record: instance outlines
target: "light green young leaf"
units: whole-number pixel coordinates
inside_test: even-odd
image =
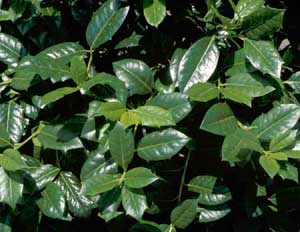
[[[279,172],[280,168],[280,167],[277,161],[274,159],[266,155],[261,155],[259,159],[259,162],[260,164],[271,178],[273,179],[275,175]]]
[[[218,97],[220,93],[218,87],[217,89],[216,85],[209,83],[198,83],[194,85],[187,91],[187,94],[192,101],[206,102],[209,101]]]
[[[150,169],[140,167],[129,170],[124,177],[124,181],[127,186],[131,188],[142,188],[147,186],[159,179],[156,175],[152,173]]]

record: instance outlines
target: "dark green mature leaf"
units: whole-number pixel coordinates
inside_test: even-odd
[[[214,105],[206,112],[206,113],[202,122],[200,126],[200,129],[210,132],[215,134],[224,136],[235,131],[238,125],[237,122],[238,122],[229,106],[227,104],[223,103],[218,103]]]
[[[109,142],[110,152],[114,161],[118,163],[124,170],[127,170],[127,168],[133,158],[134,152],[134,140],[133,135],[131,131],[126,132],[124,127],[123,127],[121,123],[117,123],[112,131],[110,132],[109,137]]]
[[[287,81],[283,82],[286,83],[292,87],[294,89],[296,93],[300,93],[300,72],[298,72],[294,73],[294,74],[290,76],[290,77]]]
[[[110,74],[104,73],[99,73],[89,80],[85,82],[81,85],[81,90],[84,92],[89,90],[93,87],[97,85],[108,85],[113,88],[116,94],[117,99],[121,101],[122,102],[126,102],[128,95],[128,91],[125,86],[124,82],[121,81],[114,76]]]
[[[226,87],[230,87],[230,89],[236,90],[250,97],[258,97],[263,96],[275,90],[275,88],[270,85],[267,81],[258,75],[253,73],[240,73],[234,75],[227,80],[225,84]]]
[[[288,163],[282,168],[281,166],[279,173],[277,174],[279,174],[281,178],[285,180],[286,179],[296,181],[294,182],[299,183],[298,178],[299,180],[298,175],[298,170],[297,168],[293,166]]]
[[[73,58],[72,56],[70,70],[71,72],[73,81],[79,86],[84,83],[84,82],[88,75],[87,73],[87,69],[85,63],[85,62],[82,57],[78,56],[74,56]]]
[[[120,4],[120,0],[109,0],[104,3],[94,14],[87,28],[86,33],[86,39],[91,49],[95,49],[102,44],[110,40],[117,31],[121,26],[127,15],[129,10],[129,7],[119,9]]]
[[[211,77],[215,70],[217,66],[219,57],[219,51],[215,42],[216,37],[206,37],[199,40],[190,47],[185,54],[181,60],[179,68],[179,72],[178,76],[179,86],[181,92],[186,92],[193,85],[200,82],[205,82]]]
[[[220,89],[220,92],[223,94],[224,98],[229,99],[236,102],[245,104],[246,105],[250,107],[251,107],[251,102],[252,98],[243,92],[239,90],[236,89],[232,89],[231,87],[228,87]]]
[[[59,186],[60,189],[64,194],[68,207],[73,214],[78,217],[85,217],[89,216],[92,206],[92,201],[81,193],[81,185],[79,181],[76,176],[70,172],[61,172],[58,179],[54,182]]]
[[[251,153],[245,153],[244,150],[262,152],[263,150],[257,137],[250,131],[239,129],[236,130],[236,131],[232,133],[225,137],[222,147],[222,160],[224,161],[235,162],[248,160]]]
[[[12,149],[8,149],[4,151],[3,154],[0,154],[0,164],[5,170],[10,171],[16,171],[25,168],[26,166],[24,162],[21,157],[21,154],[16,150]]]
[[[295,140],[296,140],[297,130],[289,130],[284,133],[278,135],[271,140],[270,145],[270,150],[274,152],[280,151],[287,147],[288,147],[293,144],[294,144]]]
[[[10,142],[9,134],[8,133],[5,128],[5,125],[4,124],[0,124],[0,147],[7,147],[12,146]]]
[[[154,79],[153,74],[151,70],[144,62],[134,59],[127,59],[119,61],[113,63],[113,68],[118,78],[124,82],[129,91],[130,95],[137,94],[143,95],[144,94],[151,93],[154,82]]]
[[[183,203],[174,209],[173,210],[171,213],[171,222],[174,227],[181,229],[185,229],[189,224],[193,222],[196,216],[197,210],[197,203],[198,203],[196,199],[191,199],[183,201]]]
[[[111,159],[106,159],[104,154],[96,150],[97,151],[92,152],[87,160],[86,160],[81,169],[80,176],[80,180],[84,181],[94,176],[102,174],[113,174],[117,173],[117,163]]]
[[[83,147],[83,145],[78,137],[71,131],[61,124],[57,124],[59,125],[47,125],[42,128],[37,138],[44,147],[56,150],[61,150],[65,151],[69,150]]]
[[[21,177],[18,173],[8,172],[4,171],[4,170],[1,166],[0,169],[0,202],[6,203],[7,204],[13,209],[15,209],[17,203],[21,197],[22,196],[23,188],[23,181]]]
[[[126,38],[121,41],[116,45],[115,49],[121,49],[125,48],[136,47],[140,45],[140,42],[143,37],[143,35],[136,34],[132,34],[130,37]]]
[[[186,50],[181,48],[177,48],[174,52],[171,58],[169,69],[170,75],[173,83],[174,83],[177,87],[178,83],[179,68],[181,60],[184,55],[186,51]]]
[[[214,209],[211,209],[199,208],[199,222],[202,223],[206,223],[218,220],[224,217],[232,211],[229,208],[225,207],[222,208],[218,207]]]
[[[12,230],[12,218],[10,214],[6,214],[8,215],[2,215],[0,219],[0,231],[3,232],[11,232]]]
[[[2,104],[0,106],[0,124],[4,125],[5,131],[9,134],[10,140],[14,143],[15,143],[19,142],[22,137],[24,131],[25,125],[23,110],[21,106],[16,103],[12,101],[8,101],[10,102]]]
[[[160,132],[153,132],[144,136],[139,143],[137,150],[138,155],[143,159],[150,161],[156,161],[168,159],[172,158],[176,154],[186,145],[189,140],[187,136],[180,132],[176,130],[170,128]]]
[[[66,205],[66,201],[63,193],[60,189],[58,185],[54,183],[49,183],[44,191],[43,190],[41,194],[42,196],[43,197],[36,201],[38,206],[39,207],[43,214],[49,217],[54,218],[65,220],[68,220],[65,215]]]
[[[261,155],[259,159],[259,162],[260,164],[271,178],[275,178],[273,177],[279,172],[280,168],[280,167],[277,161],[271,157],[266,155]]]
[[[156,175],[152,173],[150,169],[140,167],[129,170],[127,173],[126,173],[124,178],[125,184],[131,188],[142,188],[149,185],[155,181],[159,179]]]
[[[108,174],[104,174],[100,173],[102,174],[95,175],[89,178],[82,182],[82,193],[88,196],[94,196],[100,193],[102,193],[111,190],[122,183],[121,175],[119,174],[112,175]]]
[[[127,215],[129,215],[138,220],[142,219],[142,217],[146,209],[148,208],[145,194],[144,194],[143,190],[139,189],[134,189],[126,187],[123,187],[122,190],[122,204],[124,208]]]
[[[265,1],[263,0],[239,0],[237,6],[236,4],[235,14],[234,18],[237,19],[243,20],[243,18],[244,18],[259,10],[263,6]]]
[[[17,39],[12,36],[2,33],[0,33],[0,61],[10,66],[15,67],[17,66],[21,51],[23,47],[23,46]]]
[[[279,54],[274,46],[272,42],[266,41],[256,41],[248,39],[244,39],[244,49],[245,55],[247,58],[256,69],[260,70],[263,74],[268,74],[276,78],[280,79],[281,75],[281,70],[283,62]]]
[[[188,190],[193,192],[200,193],[208,193],[208,194],[212,193],[214,187],[217,180],[217,178],[213,176],[196,176],[198,177],[194,177],[188,184]]]
[[[220,93],[218,87],[217,89],[216,85],[209,83],[200,83],[193,85],[187,92],[187,94],[192,101],[196,101],[205,102],[209,101],[218,97]]]
[[[168,94],[165,94],[156,96],[151,99],[145,104],[147,105],[158,106],[163,108],[169,111],[172,115],[175,121],[178,122],[188,115],[191,112],[192,108],[190,103],[186,95],[179,93],[172,93]]]
[[[272,34],[280,29],[282,25],[284,13],[284,10],[271,8],[269,7],[259,7],[261,8],[257,10],[251,14],[247,17],[244,18],[242,25],[242,29],[247,36],[248,37],[255,40],[260,39],[266,38],[272,35]]]
[[[228,188],[224,187],[218,187],[213,190],[213,193],[201,193],[198,198],[198,202],[201,204],[210,206],[214,206],[223,204],[232,199],[231,193],[230,192]]]
[[[45,56],[58,62],[63,64],[67,64],[71,61],[73,57],[78,56],[83,56],[86,54],[86,50],[78,43],[70,42],[66,42],[62,43],[51,46],[37,54],[37,57],[45,57]]]
[[[79,90],[78,88],[74,87],[63,87],[58,89],[57,89],[50,92],[41,97],[41,106],[42,108],[49,104],[50,103],[54,102],[58,100]]]
[[[297,122],[300,116],[300,108],[298,105],[290,104],[282,104],[275,107],[265,114],[263,114],[257,118],[251,123],[254,128],[252,131],[259,139],[266,140],[270,140],[277,135],[285,132],[289,129],[293,128]]]
[[[14,76],[11,83],[10,84],[11,87],[18,90],[26,90],[32,85],[34,77],[35,77],[35,74],[36,73],[28,71],[30,72],[17,72]]]
[[[145,17],[148,23],[153,26],[158,27],[158,25],[162,22],[166,15],[166,5],[165,0],[143,0],[144,14]]]

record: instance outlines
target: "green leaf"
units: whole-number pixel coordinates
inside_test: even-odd
[[[174,227],[181,229],[185,229],[189,224],[193,222],[196,216],[197,210],[197,205],[198,203],[196,199],[191,199],[183,201],[183,203],[175,208],[171,213],[171,222]]]
[[[70,172],[60,172],[59,178],[54,182],[59,186],[60,189],[64,194],[69,210],[75,215],[73,216],[82,217],[89,217],[92,206],[92,201],[81,193],[81,185],[79,181],[76,176]]]
[[[143,35],[135,34],[133,34],[127,38],[124,39],[118,43],[115,47],[115,49],[120,49],[127,48],[136,47],[140,45],[140,42],[143,37]]]
[[[10,171],[16,171],[25,168],[26,166],[24,162],[21,157],[21,154],[16,150],[12,149],[8,149],[4,151],[3,154],[0,154],[0,164],[5,170]]]
[[[245,104],[246,105],[250,107],[251,107],[251,102],[252,98],[243,92],[239,90],[235,89],[232,89],[231,87],[227,87],[225,88],[221,88],[220,91],[223,95],[225,99],[229,99],[236,102]]]
[[[15,209],[17,203],[20,198],[21,198],[23,190],[23,181],[21,177],[17,173],[7,172],[1,167],[0,168],[0,202],[6,203],[7,204],[13,209]]]
[[[73,57],[78,56],[83,56],[86,54],[86,50],[78,43],[70,42],[65,42],[63,43],[57,44],[47,48],[37,54],[37,57],[47,57],[56,61],[63,64],[67,64],[71,61]]]
[[[274,153],[269,153],[268,156],[276,160],[281,161],[287,161],[288,159],[288,158],[286,154],[282,152],[278,152]]]
[[[257,137],[250,131],[239,129],[236,130],[236,131],[232,133],[225,137],[222,147],[222,160],[232,162],[247,161],[250,157],[246,156],[245,158],[246,153],[242,151],[246,150],[253,151],[262,152],[263,150]]]
[[[300,93],[300,72],[297,72],[292,75],[291,76],[287,81],[284,81],[284,83],[286,83],[292,87],[296,93]]]
[[[140,157],[145,160],[150,161],[156,161],[168,159],[172,158],[176,154],[185,146],[190,139],[182,133],[174,129],[169,128],[160,132],[153,132],[146,135],[141,139],[138,145],[137,152]]]
[[[84,83],[84,82],[88,75],[87,72],[87,70],[85,62],[82,57],[78,56],[74,56],[71,60],[71,64],[70,69],[73,81],[79,86]]]
[[[224,136],[231,133],[235,131],[238,125],[237,122],[238,122],[229,106],[225,103],[218,103],[214,105],[206,112],[206,113],[202,122],[200,126],[200,129],[219,135]]]
[[[37,199],[37,204],[42,213],[47,216],[53,218],[65,220],[67,219],[65,215],[66,205],[66,200],[65,200],[63,192],[62,193],[58,185],[54,183],[49,183],[44,191],[43,190],[41,194],[42,196],[43,197],[38,200]]]
[[[200,194],[198,198],[198,203],[205,205],[212,206],[220,205],[223,204],[232,199],[232,198],[231,194],[228,188],[224,187],[218,187],[213,190],[213,193],[203,193],[205,192],[200,193]]]
[[[121,116],[120,121],[122,125],[126,128],[127,128],[132,125],[139,125],[141,123],[139,119],[138,115],[131,111],[128,111],[124,112]]]
[[[12,36],[2,33],[0,33],[0,61],[10,66],[15,67],[19,64],[18,63],[21,51],[23,47],[23,46],[17,39]]]
[[[264,74],[268,74],[276,78],[280,79],[281,75],[281,70],[283,62],[277,50],[274,46],[272,42],[266,41],[256,41],[248,39],[244,39],[244,48],[245,54],[247,58],[253,66],[254,67],[259,70]]]
[[[244,18],[243,22],[242,23],[242,30],[246,35],[248,38],[255,39],[255,40],[267,38],[271,36],[282,27],[283,18],[284,14],[284,10],[280,9],[276,9],[268,7],[259,7],[261,8],[257,10],[250,15]]]
[[[108,174],[104,174],[100,173],[102,174],[95,175],[89,178],[82,182],[82,193],[88,196],[94,196],[100,193],[102,193],[111,190],[122,183],[120,174],[112,175]]]
[[[9,134],[8,133],[5,128],[5,125],[4,124],[0,124],[0,145],[1,149],[3,147],[7,147],[12,146],[10,142]]]
[[[229,208],[225,207],[214,207],[216,208],[207,209],[203,208],[199,208],[199,222],[202,223],[206,223],[216,221],[224,217],[232,211]]]
[[[257,118],[252,122],[252,127],[255,127],[252,131],[259,139],[266,140],[270,140],[277,135],[285,132],[290,129],[294,127],[298,120],[300,116],[300,108],[298,105],[290,104],[282,104],[275,107],[265,114],[263,114]]]
[[[122,204],[125,210],[127,215],[129,215],[138,220],[142,219],[142,217],[145,211],[148,207],[147,204],[146,197],[142,189],[132,189],[125,186],[122,189],[122,194],[121,192],[122,198]]]
[[[176,122],[178,122],[184,118],[191,112],[192,108],[190,103],[186,95],[179,93],[171,93],[169,94],[164,94],[156,96],[149,100],[146,104],[147,105],[158,106],[163,108],[169,111]]]
[[[233,62],[232,67],[228,69],[225,73],[226,76],[234,76],[239,74],[246,73],[254,72],[255,70],[248,60],[246,59],[245,55],[244,48],[243,48],[234,52],[234,54],[229,54],[232,56]]]
[[[215,185],[217,178],[213,176],[196,176],[198,177],[194,177],[188,184],[188,190],[193,192],[200,193],[204,193],[211,194]]]
[[[84,92],[89,90],[93,87],[97,85],[108,85],[113,88],[116,94],[116,98],[120,101],[125,103],[127,100],[128,95],[128,91],[125,86],[124,82],[121,81],[114,76],[106,73],[99,73],[89,80],[85,82],[81,85],[81,91]]]
[[[127,170],[127,168],[133,158],[134,152],[134,140],[133,135],[131,131],[126,132],[124,127],[119,123],[117,123],[112,131],[110,132],[109,137],[109,142],[110,152],[113,159],[115,161],[124,169],[122,170]]]
[[[94,13],[92,18],[88,25],[86,32],[86,39],[91,49],[94,49],[98,47],[102,44],[110,40],[111,40],[112,36],[116,33],[121,26],[127,15],[129,10],[129,7],[119,9],[120,3],[118,0],[108,0]]]
[[[43,189],[46,185],[54,180],[60,171],[60,168],[54,166],[50,164],[40,165],[41,164],[38,165],[30,166],[25,169],[27,174],[29,175],[32,180],[34,180],[35,187],[39,190]]]
[[[219,91],[217,87],[213,84],[209,83],[198,83],[194,85],[187,91],[187,94],[192,101],[206,102],[216,98],[219,96]]]
[[[5,215],[2,215],[0,219],[0,231],[3,232],[12,232],[12,216],[9,214]]]
[[[279,172],[280,168],[280,167],[277,161],[274,159],[266,155],[261,155],[259,159],[259,162],[260,164],[271,178],[273,179],[275,175]]]
[[[12,101],[8,101],[10,102],[2,104],[0,106],[0,124],[4,125],[5,130],[9,135],[10,140],[14,143],[18,143],[22,137],[24,130],[25,126],[25,122],[22,107],[16,103]]]
[[[100,115],[104,115],[105,117],[106,118],[112,121],[116,121],[120,119],[121,115],[126,111],[126,108],[124,104],[120,102],[104,102],[106,103],[102,103],[99,109],[99,113]]]
[[[41,97],[41,107],[43,108],[47,105],[51,103],[59,100],[66,96],[71,94],[79,90],[75,87],[61,87],[63,88],[59,88],[48,93]]]
[[[235,75],[234,75],[227,80],[225,84],[226,87],[240,92],[250,97],[258,97],[263,96],[275,90],[275,88],[270,85],[267,81],[258,75],[253,73],[240,73]]]
[[[81,169],[80,176],[80,180],[84,181],[94,176],[102,174],[116,174],[117,172],[117,163],[115,162],[111,159],[106,159],[104,155],[96,150],[97,151],[92,152],[87,160],[86,160]]]
[[[270,145],[270,151],[271,151],[275,152],[280,151],[289,146],[295,143],[297,132],[297,130],[289,130],[284,133],[278,135],[271,140]]]
[[[147,186],[159,179],[156,175],[152,173],[150,169],[140,167],[129,170],[125,175],[124,180],[126,185],[131,188],[142,188]]]
[[[178,80],[179,82],[179,88],[181,92],[186,92],[193,85],[200,82],[207,82],[214,72],[217,66],[219,57],[219,51],[215,42],[215,36],[211,37],[206,37],[199,40],[190,47],[185,54],[181,60],[179,68]]]
[[[283,166],[285,167],[280,167],[280,170],[278,174],[282,177],[281,178],[285,180],[285,179],[292,180],[298,183],[299,182],[298,179],[298,170],[297,168],[293,166],[288,163],[287,163]]]
[[[177,48],[174,52],[171,58],[170,64],[169,67],[170,76],[172,80],[173,84],[178,85],[178,84],[179,66],[182,58],[184,55],[186,51],[186,50],[181,48]]]
[[[151,70],[144,62],[134,59],[125,59],[113,63],[113,68],[116,75],[120,80],[124,82],[129,91],[130,95],[138,94],[141,95],[149,93],[151,93],[154,82],[154,76]]]
[[[34,81],[35,73],[33,72],[18,72],[13,76],[12,81],[10,84],[11,87],[18,90],[28,90],[29,87],[34,83],[33,79]]]
[[[144,126],[153,127],[170,126],[175,125],[175,122],[170,111],[169,111],[157,106],[153,106],[148,105],[144,106],[141,106],[135,109],[128,111],[134,114],[134,118],[138,120],[140,124]]]
[[[166,5],[165,0],[143,0],[144,15],[147,22],[151,25],[155,27],[159,27],[157,26],[162,22],[166,15]]]
[[[73,149],[81,148],[84,146],[83,145],[78,137],[71,131],[65,127],[64,126],[64,125],[59,124],[57,125],[47,125],[42,128],[37,138],[40,142],[45,148],[49,148],[55,150],[61,150],[65,151]],[[63,133],[63,137],[61,136]]]
[[[263,7],[265,1],[263,0],[239,0],[237,5],[236,6],[234,18],[236,19],[240,19],[241,20],[246,17],[259,10],[260,10],[261,7]]]

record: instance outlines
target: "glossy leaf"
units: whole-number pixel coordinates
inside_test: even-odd
[[[228,134],[234,132],[237,127],[237,120],[234,115],[232,111],[228,105],[224,103],[218,103],[214,105],[206,112],[206,113],[202,122],[200,126],[200,129],[219,135],[223,136]]]
[[[138,60],[132,59],[127,59],[119,61],[113,63],[113,68],[116,75],[120,80],[124,82],[129,91],[130,95],[137,94],[143,95],[144,94],[151,93],[154,82],[154,79],[153,74],[150,68],[143,62]]]
[[[99,174],[91,177],[82,182],[82,193],[88,196],[94,196],[100,193],[102,193],[111,190],[115,187],[121,184],[121,175],[117,174],[115,175],[103,174]]]
[[[133,158],[134,150],[134,139],[131,131],[126,132],[124,127],[119,123],[117,123],[112,131],[110,132],[109,137],[109,142],[110,152],[115,162],[125,170],[127,170],[127,168]]]
[[[61,172],[58,179],[54,182],[59,186],[60,189],[64,194],[69,209],[75,216],[80,217],[85,217],[89,216],[92,206],[92,201],[81,193],[81,185],[78,179],[70,172]]]
[[[185,92],[191,87],[195,84],[201,82],[207,82],[214,72],[217,66],[219,57],[219,51],[215,42],[215,37],[206,37],[199,40],[190,47],[185,54],[181,60],[179,67],[179,72],[178,76],[179,84],[179,88],[181,92]]]
[[[200,193],[206,193],[211,194],[215,185],[217,178],[213,176],[196,176],[198,177],[194,177],[188,184],[188,190],[193,192]]]
[[[216,98],[218,97],[220,92],[219,91],[217,87],[213,84],[209,83],[200,83],[193,85],[187,92],[187,94],[192,101],[206,102]]]
[[[183,203],[175,208],[171,213],[171,222],[174,227],[181,229],[185,229],[189,224],[193,222],[196,216],[197,210],[197,200],[193,199],[191,199],[183,201]]]
[[[263,0],[239,0],[237,6],[236,4],[235,15],[234,17],[238,19],[242,19],[248,16],[257,11],[263,6],[265,1]]]
[[[142,219],[142,217],[146,209],[148,208],[146,200],[146,196],[144,194],[143,190],[139,189],[134,189],[126,187],[123,187],[122,190],[122,202],[123,208],[124,208],[127,215],[129,215],[138,220]]]
[[[292,87],[294,89],[296,93],[300,93],[300,72],[298,72],[294,73],[294,74],[290,76],[290,77],[287,81],[283,82],[286,83]]]
[[[2,33],[0,33],[0,61],[10,66],[15,67],[17,66],[21,51],[23,47],[23,45],[15,38],[13,36]]]
[[[168,159],[172,158],[176,154],[186,145],[189,140],[187,136],[180,132],[176,130],[172,129],[167,129],[160,132],[153,132],[146,135],[142,138],[138,145],[137,152],[140,157],[148,161],[156,161]]]
[[[5,131],[9,134],[10,140],[14,143],[16,143],[20,141],[22,137],[25,127],[25,123],[24,119],[23,110],[21,106],[16,103],[12,101],[9,102],[4,104],[0,104],[0,124],[4,125]]]
[[[0,124],[0,147],[7,147],[11,146],[9,135],[7,131],[5,130],[5,126],[4,124]]]
[[[131,188],[142,188],[147,186],[159,179],[156,175],[152,173],[150,169],[145,168],[141,167],[137,167],[139,168],[135,168],[128,171],[125,176],[124,179],[126,185]]]
[[[273,137],[285,132],[289,129],[293,128],[297,122],[300,116],[300,110],[299,106],[292,104],[283,104],[278,106],[277,106],[272,109],[267,113],[260,116],[253,121],[251,125],[255,128],[252,131],[257,137],[263,140],[271,140]]]
[[[213,190],[213,193],[203,193],[199,194],[198,201],[199,203],[203,205],[214,206],[223,204],[227,202],[232,199],[232,197],[230,191],[225,187],[218,187]]]
[[[179,68],[181,60],[184,55],[186,51],[186,50],[181,48],[177,48],[174,52],[171,58],[170,64],[169,66],[169,70],[172,81],[177,87],[178,83]]]
[[[220,89],[220,91],[223,95],[225,99],[229,99],[236,102],[245,104],[246,105],[250,107],[251,107],[251,102],[252,98],[243,92],[239,90],[235,89],[232,89],[231,87],[228,87]]]
[[[270,143],[270,150],[274,152],[280,151],[287,147],[288,147],[295,143],[297,132],[297,130],[289,130],[284,133],[280,134],[272,139]]]
[[[119,9],[120,3],[118,0],[108,0],[94,13],[92,18],[88,25],[86,32],[86,39],[91,49],[93,49],[110,40],[117,31],[121,26],[127,15],[129,10],[129,7]]]
[[[275,178],[273,177],[279,172],[280,168],[280,167],[277,161],[274,159],[270,157],[265,155],[261,155],[259,159],[259,162],[260,164],[271,178]]]
[[[224,217],[232,211],[228,208],[222,208],[210,209],[200,208],[199,211],[199,222],[202,223],[206,223],[215,221],[220,219]]]
[[[16,171],[25,168],[26,166],[21,157],[21,155],[17,150],[11,149],[6,149],[0,156],[0,164],[5,170],[10,171]]]
[[[7,204],[13,209],[15,209],[17,203],[21,197],[22,196],[23,188],[23,181],[21,177],[17,173],[7,172],[1,167],[0,168],[0,202],[6,203]]]
[[[78,89],[74,87],[64,87],[52,91],[48,93],[41,97],[41,107],[44,107],[50,103],[57,101],[68,95],[69,95],[77,91],[78,91]]]
[[[162,22],[166,15],[166,5],[165,0],[143,0],[144,15],[147,22],[151,25],[157,27]]]
[[[247,58],[255,68],[261,71],[262,73],[271,75],[272,76],[280,79],[281,75],[281,70],[283,62],[279,54],[272,43],[268,41],[256,41],[248,39],[244,39],[244,48],[245,54]]]
[[[190,103],[186,95],[179,93],[169,93],[171,94],[167,94],[159,95],[154,97],[148,101],[146,105],[158,106],[163,108],[169,111],[176,122],[178,122],[184,118],[191,112],[192,108]]]
[[[140,41],[142,40],[143,36],[138,34],[132,34],[132,35],[127,38],[126,38],[121,41],[116,45],[115,49],[120,49],[127,48],[136,47],[140,45]]]

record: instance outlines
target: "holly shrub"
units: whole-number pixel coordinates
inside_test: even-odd
[[[101,1],[85,0],[9,0],[0,2],[0,71],[0,231],[38,231],[128,231],[163,232],[186,231],[221,232],[300,231],[300,190],[298,173],[300,154],[299,126],[300,110],[299,100],[300,88],[299,55],[297,36],[293,36],[296,21],[289,20],[285,28],[287,1],[249,0],[105,0]]]

